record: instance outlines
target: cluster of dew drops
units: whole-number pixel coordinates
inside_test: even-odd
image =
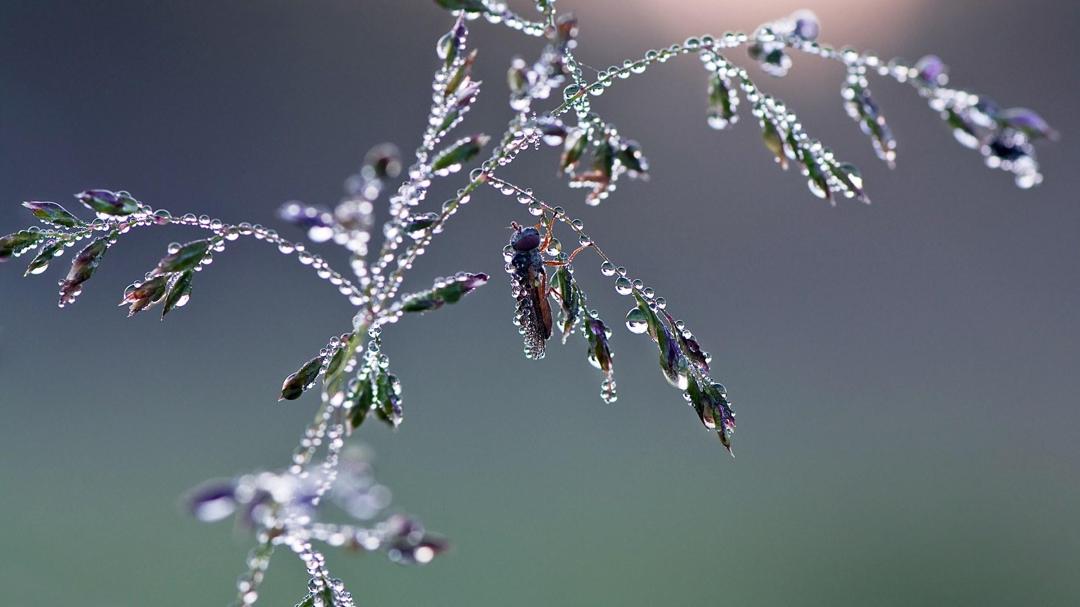
[[[655,311],[667,311],[667,300],[657,295],[652,287],[645,286],[642,280],[629,278],[627,269],[623,266],[617,266],[598,248],[584,230],[584,223],[579,219],[569,219],[563,207],[550,205],[536,198],[530,189],[519,187],[494,177],[491,184],[506,196],[516,195],[519,203],[527,206],[530,214],[537,217],[543,217],[548,212],[557,220],[569,226],[578,236],[578,241],[581,246],[589,246],[603,258],[600,268],[601,275],[608,278],[614,277],[614,288],[617,294],[623,296],[630,296],[636,293]],[[648,321],[644,312],[635,305],[626,313],[625,324],[628,330],[635,334],[644,334],[649,330]],[[547,250],[542,252],[561,261],[567,261],[567,256],[557,238],[551,237]],[[686,326],[683,320],[676,320],[673,329],[680,332],[685,339],[693,339],[694,335]],[[602,385],[602,395],[607,402],[615,402],[615,388],[613,380],[610,386]],[[513,256],[513,250],[508,244],[504,249],[504,257]],[[687,378],[680,378],[678,388],[685,390]],[[712,359],[710,353],[702,352],[707,365]],[[590,315],[596,317],[591,310]]]
[[[214,262],[213,252],[223,252],[227,241],[235,241],[242,237],[251,237],[275,246],[282,255],[295,255],[300,264],[310,267],[319,278],[328,282],[349,298],[353,305],[363,305],[366,299],[363,293],[347,278],[336,271],[319,255],[308,250],[304,244],[282,238],[276,231],[257,224],[243,223],[232,225],[206,215],[197,216],[191,212],[178,217],[166,210],[153,210],[146,207],[141,211],[120,221],[101,217],[90,224],[86,233],[75,236],[73,241],[88,237],[92,231],[109,231],[118,236],[125,233],[134,227],[157,225],[180,225],[205,229],[215,234],[211,249],[201,260],[195,272]],[[174,254],[183,246],[176,241],[167,245],[167,253]],[[110,247],[118,239],[114,236],[110,242]],[[152,277],[148,272],[146,279]]]

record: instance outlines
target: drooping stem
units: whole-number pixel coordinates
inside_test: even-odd
[[[362,293],[349,279],[333,268],[319,255],[308,252],[305,245],[281,238],[276,231],[257,224],[242,223],[234,225],[204,216],[198,217],[189,213],[178,218],[167,211],[161,210],[132,218],[97,220],[76,231],[48,230],[49,237],[73,242],[88,237],[95,232],[126,234],[131,228],[172,225],[187,226],[212,232],[224,241],[234,241],[242,237],[249,237],[276,246],[280,253],[294,256],[298,262],[312,269],[320,278],[329,282],[354,305],[361,305]]]

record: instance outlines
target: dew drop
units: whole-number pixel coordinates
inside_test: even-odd
[[[632,333],[639,334],[645,333],[648,329],[648,323],[646,315],[640,308],[635,307],[630,309],[626,316],[626,326]]]

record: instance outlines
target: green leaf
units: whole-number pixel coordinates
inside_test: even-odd
[[[375,391],[374,398],[374,407],[376,415],[383,421],[395,428],[399,426],[403,420],[403,412],[400,395],[401,391],[400,382],[396,376],[380,370],[374,382]]]
[[[896,141],[887,123],[870,91],[862,81],[849,82],[843,89],[842,94],[845,100],[845,108],[850,117],[858,124],[863,132],[870,137],[876,154],[879,158],[887,163],[890,168],[895,167],[896,147]]]
[[[832,193],[826,176],[815,156],[808,147],[802,145],[799,149],[799,157],[807,172],[811,191],[820,197],[827,200],[832,200]]]
[[[436,131],[440,135],[444,133],[457,121],[460,116],[460,111],[456,109],[452,109],[447,113],[442,122]]]
[[[335,353],[331,359],[324,374],[324,393],[333,401],[347,397],[346,393],[348,389],[346,371],[349,362],[353,360],[362,341],[363,331],[352,332]]]
[[[439,220],[440,214],[433,212],[428,212],[409,216],[402,221],[402,230],[407,233],[411,234],[415,234],[432,226]]]
[[[720,384],[713,382],[707,378],[702,382],[692,375],[686,388],[686,392],[691,404],[705,427],[716,432],[722,444],[731,452],[732,440],[735,429],[735,420],[733,408],[727,398],[726,389]]]
[[[566,139],[564,151],[560,160],[560,169],[564,173],[573,169],[581,158],[587,148],[589,142],[586,130],[580,130]]]
[[[348,395],[346,399],[346,405],[348,413],[348,428],[349,434],[361,426],[372,408],[374,393],[372,383],[368,377],[355,379],[350,383]]]
[[[677,330],[677,322],[666,310],[662,310],[662,314],[667,321],[669,326],[673,328],[674,335],[678,342],[680,349],[686,357],[698,367],[698,369],[705,373],[709,372],[709,365],[705,355],[696,340],[687,338],[683,331]]]
[[[623,142],[617,154],[618,159],[626,168],[632,176],[645,174],[648,170],[648,162],[645,158],[639,145],[634,141],[628,140]]]
[[[582,298],[580,289],[577,285],[567,265],[562,265],[552,274],[552,286],[559,297],[561,314],[560,325],[563,335],[564,344],[581,318],[581,312]]]
[[[347,347],[338,347],[335,351],[328,364],[325,371],[325,376],[328,377],[340,374],[347,360]]]
[[[125,191],[114,192],[102,189],[92,189],[80,193],[75,197],[86,206],[97,213],[112,216],[125,216],[133,214],[140,209],[141,204]]]
[[[478,155],[489,140],[489,136],[482,134],[476,134],[460,140],[448,148],[440,152],[435,158],[432,164],[433,171],[441,171],[450,170],[454,167],[460,167]]]
[[[947,124],[953,131],[955,137],[964,145],[971,148],[978,147],[980,139],[974,125],[954,109],[950,107],[944,111],[944,118]]]
[[[474,13],[484,13],[488,10],[485,4],[480,0],[435,0],[436,4],[444,9],[451,11],[462,11]]]
[[[616,154],[610,138],[605,138],[595,151],[593,161],[593,169],[597,171],[607,180],[611,179],[613,172]]]
[[[638,309],[646,321],[648,333],[655,343],[660,341],[663,332],[660,329],[660,320],[644,298],[635,291],[634,295]]]
[[[323,361],[323,357],[317,356],[306,363],[299,369],[285,379],[283,383],[279,400],[296,400],[312,385],[322,369]]]
[[[27,201],[22,203],[25,208],[30,209],[33,215],[40,220],[44,222],[63,227],[73,228],[85,226],[84,223],[57,203],[49,202]]]
[[[45,244],[29,265],[24,275],[35,275],[43,273],[48,267],[52,260],[63,253],[65,246],[65,240],[50,241]]]
[[[444,60],[444,69],[449,69],[457,59],[464,46],[468,33],[464,15],[459,15],[453,27],[437,41],[436,48],[437,55]]]
[[[866,203],[870,203],[870,200],[863,189],[861,175],[857,167],[849,163],[841,163],[829,162],[828,167],[830,173],[850,192],[858,199]]]
[[[31,230],[25,230],[10,234],[0,238],[0,262],[22,254],[26,251],[32,248],[46,236],[35,228]]]
[[[189,270],[176,277],[171,284],[167,293],[162,311],[162,320],[170,312],[174,309],[186,305],[190,297],[192,280],[194,272]]]
[[[617,399],[616,388],[613,371],[613,356],[608,342],[610,331],[600,319],[589,316],[584,320],[583,331],[589,345],[587,359],[592,365],[604,373],[605,378],[601,385],[601,398],[608,404],[614,403]]]
[[[708,122],[713,128],[722,129],[734,123],[736,118],[735,109],[735,96],[728,79],[718,72],[713,72],[710,76],[708,86]]]
[[[634,295],[637,302],[637,308],[646,320],[649,334],[657,344],[659,351],[659,363],[665,379],[673,386],[685,390],[688,373],[688,365],[687,358],[667,326],[652,309],[641,295],[635,291]]]
[[[484,285],[489,279],[489,275],[482,273],[466,273],[462,272],[449,279],[438,279],[431,290],[408,295],[402,298],[400,308],[403,312],[424,312],[440,308],[446,304],[454,304],[467,294]]]
[[[472,68],[479,53],[475,48],[466,56],[464,60],[451,76],[447,82],[444,92],[444,97],[448,98],[458,91],[462,84],[469,80]]]
[[[118,233],[114,231],[93,241],[80,251],[73,260],[72,265],[66,277],[61,283],[59,306],[61,307],[74,302],[83,289],[82,285],[91,278],[109,247],[112,240],[116,238]]]
[[[193,269],[198,266],[213,244],[213,239],[203,239],[186,243],[176,252],[168,255],[160,260],[153,273],[157,275],[184,272]]]
[[[767,149],[772,152],[778,162],[785,171],[788,166],[788,159],[786,153],[784,139],[777,127],[772,121],[766,118],[762,122],[762,134],[764,143]]]
[[[591,318],[587,320],[586,334],[590,345],[589,356],[590,361],[599,369],[610,374],[613,368],[612,357],[607,339],[608,330],[601,320],[595,318]]]
[[[512,95],[517,96],[523,96],[527,93],[528,81],[528,71],[526,66],[520,58],[515,58],[507,72],[507,85]]]

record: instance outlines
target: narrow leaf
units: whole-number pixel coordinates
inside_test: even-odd
[[[346,399],[346,405],[348,416],[348,432],[353,432],[362,425],[373,406],[374,391],[370,379],[364,378],[355,379],[350,383],[348,395]]]
[[[63,227],[73,228],[85,225],[84,223],[57,203],[36,201],[27,201],[22,203],[25,208],[30,209],[33,215],[40,220],[44,222]]]
[[[63,253],[65,246],[65,241],[60,240],[46,243],[28,266],[24,275],[35,275],[43,273],[48,267],[52,260]]]
[[[194,272],[190,270],[181,274],[173,280],[169,287],[164,303],[162,311],[162,320],[170,312],[174,309],[186,305],[190,298],[191,288]]]
[[[102,189],[94,189],[82,192],[76,195],[77,199],[89,208],[99,214],[113,216],[127,216],[138,211],[141,205],[128,193],[124,191],[115,192]]]
[[[22,254],[33,247],[44,238],[45,235],[35,229],[29,230],[25,230],[10,234],[0,238],[0,263],[11,258]]]
[[[283,383],[279,400],[296,400],[312,385],[322,369],[323,361],[323,357],[318,356],[305,363],[302,367],[285,379]]]
[[[168,255],[160,260],[153,273],[157,275],[184,272],[193,269],[198,266],[209,250],[213,243],[212,239],[202,239],[185,244],[176,252]]]
[[[437,172],[453,172],[478,155],[489,140],[489,136],[482,134],[476,134],[460,140],[438,154],[432,164],[432,169]]]
[[[434,0],[437,5],[449,11],[463,11],[473,13],[483,13],[488,10],[485,4],[480,0]]]
[[[444,304],[453,304],[469,293],[482,286],[489,280],[489,275],[482,273],[460,273],[449,279],[439,279],[431,290],[413,294],[403,297],[401,304],[401,310],[405,312],[424,312],[441,308]]]
[[[59,307],[61,307],[74,302],[81,293],[85,282],[91,278],[109,247],[112,240],[118,235],[115,231],[93,241],[78,253],[73,260],[72,265],[65,279],[61,283]]]

